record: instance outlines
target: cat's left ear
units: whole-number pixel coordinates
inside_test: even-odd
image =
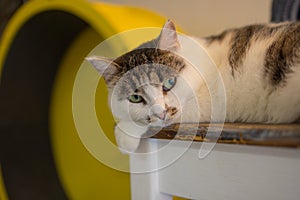
[[[90,56],[92,57],[87,57],[86,60],[93,65],[95,69],[99,72],[104,79],[106,83],[110,86],[110,82],[116,73],[117,73],[120,66],[118,65],[112,60],[111,59],[97,56]]]
[[[180,49],[180,44],[178,38],[177,32],[176,31],[175,24],[170,20],[168,20],[163,27],[161,32],[158,38],[158,48],[161,49],[165,50],[176,51]]]

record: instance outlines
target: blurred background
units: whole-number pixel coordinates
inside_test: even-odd
[[[272,0],[229,0],[225,1],[217,0],[190,0],[186,1],[176,0],[169,2],[157,0],[150,1],[128,0],[90,0],[90,2],[103,2],[144,8],[150,10],[174,20],[186,31],[192,34],[202,36],[220,32],[221,31],[226,28],[235,27],[252,23],[264,23],[269,21],[271,17]],[[8,19],[17,8],[28,0],[0,0],[0,14],[1,22],[0,31],[3,30],[6,19]]]
[[[187,0],[189,1],[174,0],[169,2],[157,0],[150,1],[128,0],[105,0],[102,2],[116,3],[122,5],[126,5],[137,6],[154,11],[168,18],[172,19],[186,31],[191,34],[199,36],[203,36],[211,34],[215,34],[225,29],[253,23],[265,23],[270,21],[271,16],[272,0],[228,0],[224,1],[220,0]]]

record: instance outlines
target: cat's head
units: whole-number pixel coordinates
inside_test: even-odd
[[[176,53],[180,48],[178,37],[173,22],[168,20],[164,26],[159,36],[153,40],[145,43],[141,45],[137,48],[115,59],[111,59],[94,56],[87,59],[97,70],[101,74],[105,81],[109,91],[109,102],[112,111],[115,117],[120,120],[132,120],[144,124],[158,125],[159,126],[169,124],[180,120],[181,106],[178,94],[183,90],[182,85],[183,80],[179,75],[186,65],[185,61]]]

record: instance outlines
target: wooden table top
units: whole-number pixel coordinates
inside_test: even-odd
[[[162,139],[169,139],[184,140],[200,142],[214,142],[232,144],[258,145],[267,146],[289,147],[294,148],[300,148],[300,124],[259,124],[237,123],[214,124],[204,123],[195,124],[193,123],[182,123],[180,124],[174,124],[170,126],[166,127],[162,129],[158,127],[154,127],[150,128],[146,136],[150,136],[151,138]]]

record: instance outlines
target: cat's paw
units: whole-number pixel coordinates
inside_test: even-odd
[[[127,154],[135,152],[138,147],[140,142],[140,138],[134,137],[129,135],[123,131],[117,126],[115,128],[115,135],[116,141],[120,151],[125,154]]]
[[[147,130],[147,128],[146,127],[138,126],[132,122],[120,122],[116,125],[115,130],[115,136],[117,144],[121,152],[125,154],[129,154],[135,152],[138,148],[140,143],[141,137]]]

